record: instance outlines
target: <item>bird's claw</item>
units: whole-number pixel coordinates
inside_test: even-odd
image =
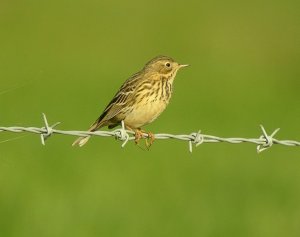
[[[147,133],[141,130],[136,130],[135,133],[135,143],[137,146],[141,138],[143,138],[143,134],[146,133],[147,135],[147,139],[145,141],[146,147],[148,150],[153,143],[155,139],[155,137],[153,133],[149,132]]]
[[[146,140],[145,139],[146,146],[149,150],[150,147],[153,143],[155,139],[155,137],[153,133],[149,132],[147,134],[148,136]]]
[[[143,136],[143,134],[141,130],[136,130],[135,133],[135,142],[137,145],[139,141]]]

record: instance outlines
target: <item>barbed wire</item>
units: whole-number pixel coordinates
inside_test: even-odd
[[[164,133],[154,134],[154,139],[175,139],[185,141],[187,141],[189,145],[189,151],[192,152],[193,150],[193,145],[197,147],[201,144],[206,143],[210,143],[225,142],[233,144],[244,143],[252,143],[257,145],[257,152],[259,153],[271,147],[272,145],[277,144],[288,146],[300,146],[300,142],[292,140],[281,140],[274,138],[279,129],[278,127],[270,136],[268,134],[262,125],[259,125],[262,131],[262,135],[258,138],[225,138],[209,135],[202,134],[201,131],[195,132],[188,134],[176,134],[178,135]],[[40,128],[36,127],[19,127],[15,126],[9,127],[0,127],[0,132],[9,132],[18,133],[25,132],[37,134],[40,134],[41,142],[44,146],[46,141],[52,134],[59,134],[83,137],[88,136],[115,137],[118,140],[123,141],[121,147],[124,147],[128,141],[135,140],[134,132],[132,131],[126,130],[122,120],[121,128],[110,131],[97,131],[93,132],[72,130],[71,131],[54,129],[61,122],[57,122],[50,127],[45,114],[42,114],[43,118],[44,126]],[[143,138],[147,139],[150,136],[144,132]]]

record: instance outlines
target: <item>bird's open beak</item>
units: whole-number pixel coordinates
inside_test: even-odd
[[[179,64],[179,68],[181,68],[189,66],[189,64]]]

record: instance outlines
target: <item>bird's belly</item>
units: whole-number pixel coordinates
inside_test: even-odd
[[[127,114],[124,120],[125,124],[132,128],[138,128],[142,127],[142,126],[150,123],[156,119],[165,109],[168,103],[168,102],[160,100],[155,100],[157,101],[153,101],[142,104],[136,107],[131,111]]]

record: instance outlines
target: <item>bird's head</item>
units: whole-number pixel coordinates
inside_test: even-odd
[[[174,75],[175,76],[177,71],[181,68],[188,66],[187,64],[180,64],[175,61],[171,58],[166,56],[157,56],[151,60],[145,65],[144,70],[156,73],[162,74],[162,76]]]

